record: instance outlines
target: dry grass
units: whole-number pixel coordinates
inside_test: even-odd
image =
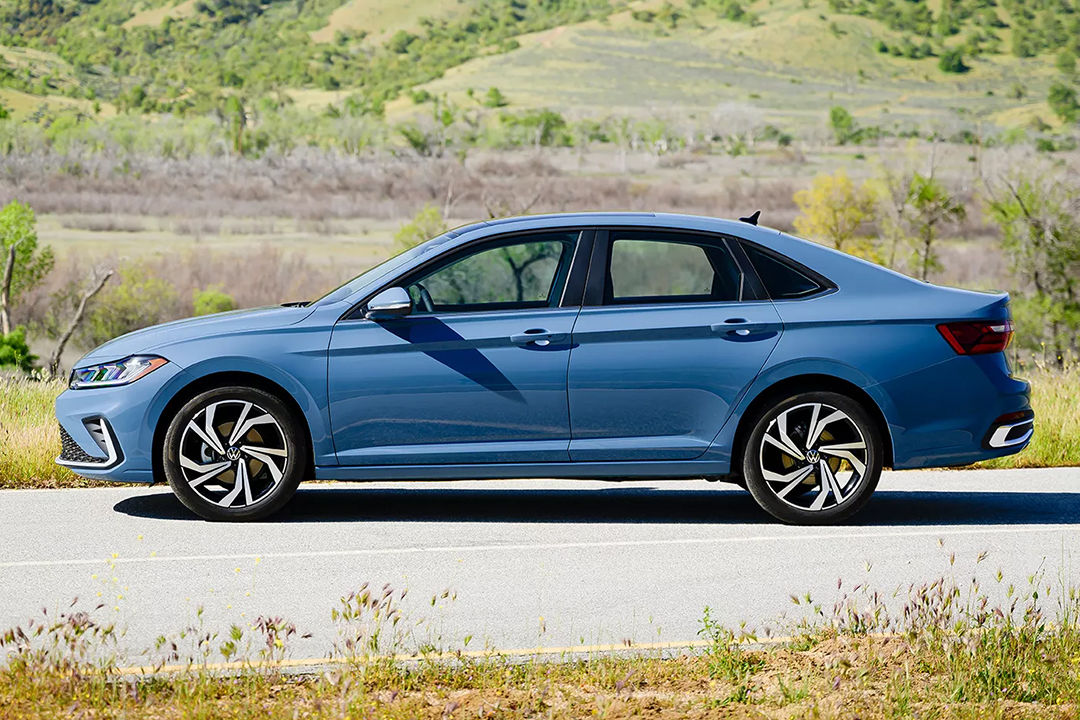
[[[98,484],[78,477],[53,461],[60,452],[59,430],[53,413],[53,400],[65,387],[64,383],[0,377],[0,488],[29,488],[83,487]]]
[[[1031,404],[1036,414],[1036,432],[1030,445],[1019,454],[981,463],[982,467],[998,468],[1080,466],[1080,363],[1073,362],[1061,370],[1039,365],[1018,368],[1016,374],[1030,381],[1032,386]]]
[[[608,653],[581,659],[438,653],[409,646],[412,629],[424,624],[401,616],[402,592],[365,586],[341,600],[331,617],[340,637],[323,670],[304,675],[284,676],[280,665],[298,631],[288,620],[263,617],[220,634],[198,626],[162,637],[153,653],[160,657],[145,675],[122,669],[117,658],[124,631],[101,619],[100,609],[82,610],[77,603],[59,616],[42,616],[0,635],[8,661],[0,671],[0,712],[5,718],[80,717],[107,718],[432,718],[694,718],[711,717],[742,718],[1076,718],[1080,696],[1080,598],[1074,588],[1050,584],[1036,574],[1025,589],[1011,590],[1001,605],[975,583],[962,585],[946,578],[907,587],[890,609],[877,593],[856,588],[841,595],[830,612],[816,612],[796,629],[795,640],[761,645],[713,623],[706,608],[699,633],[704,641],[700,652],[673,655]],[[230,674],[215,673],[210,659],[221,654],[233,660]]]

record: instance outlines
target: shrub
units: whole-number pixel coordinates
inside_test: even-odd
[[[843,144],[849,141],[855,133],[855,123],[851,113],[841,106],[835,106],[830,109],[830,124],[835,138],[838,144]]]
[[[217,287],[212,287],[201,290],[196,290],[193,294],[193,301],[194,315],[201,316],[230,311],[236,309],[236,304],[234,298]]]
[[[959,49],[951,49],[942,52],[938,64],[940,70],[947,73],[966,73],[970,68],[963,62],[963,52]]]
[[[411,221],[403,225],[394,235],[395,243],[400,249],[408,249],[439,235],[447,230],[447,225],[439,208],[432,204],[428,203],[418,212]]]
[[[1072,88],[1061,83],[1054,83],[1049,89],[1047,101],[1052,111],[1065,123],[1075,123],[1080,117],[1080,103],[1078,103],[1076,91]]]
[[[32,370],[37,357],[32,354],[25,338],[25,330],[22,326],[14,328],[10,333],[0,336],[0,368],[12,368],[28,372]]]
[[[120,335],[161,322],[172,314],[177,298],[175,288],[168,282],[152,275],[145,265],[135,264],[120,270],[120,282],[114,282],[99,295],[87,317],[82,332],[83,339],[89,346],[96,346]]]
[[[492,86],[488,90],[484,98],[483,104],[485,107],[494,108],[502,107],[507,105],[508,101],[501,91],[496,87]]]

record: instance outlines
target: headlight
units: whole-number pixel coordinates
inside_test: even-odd
[[[129,384],[169,362],[163,358],[151,356],[133,356],[122,360],[76,369],[72,372],[69,384],[70,389],[78,389],[98,387],[108,387]]]

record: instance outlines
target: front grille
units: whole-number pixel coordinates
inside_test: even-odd
[[[69,434],[61,424],[60,431],[62,449],[60,460],[69,462],[80,463],[96,463],[98,464],[107,462],[107,458],[95,458],[86,453],[82,448]]]

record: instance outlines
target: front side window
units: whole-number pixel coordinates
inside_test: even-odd
[[[406,288],[414,302],[414,313],[468,312],[553,307],[558,305],[573,249],[579,233],[575,231],[535,235],[485,246],[408,282]]]
[[[628,304],[738,301],[744,299],[743,275],[722,240],[702,236],[633,231],[613,234],[604,303],[609,304]]]

